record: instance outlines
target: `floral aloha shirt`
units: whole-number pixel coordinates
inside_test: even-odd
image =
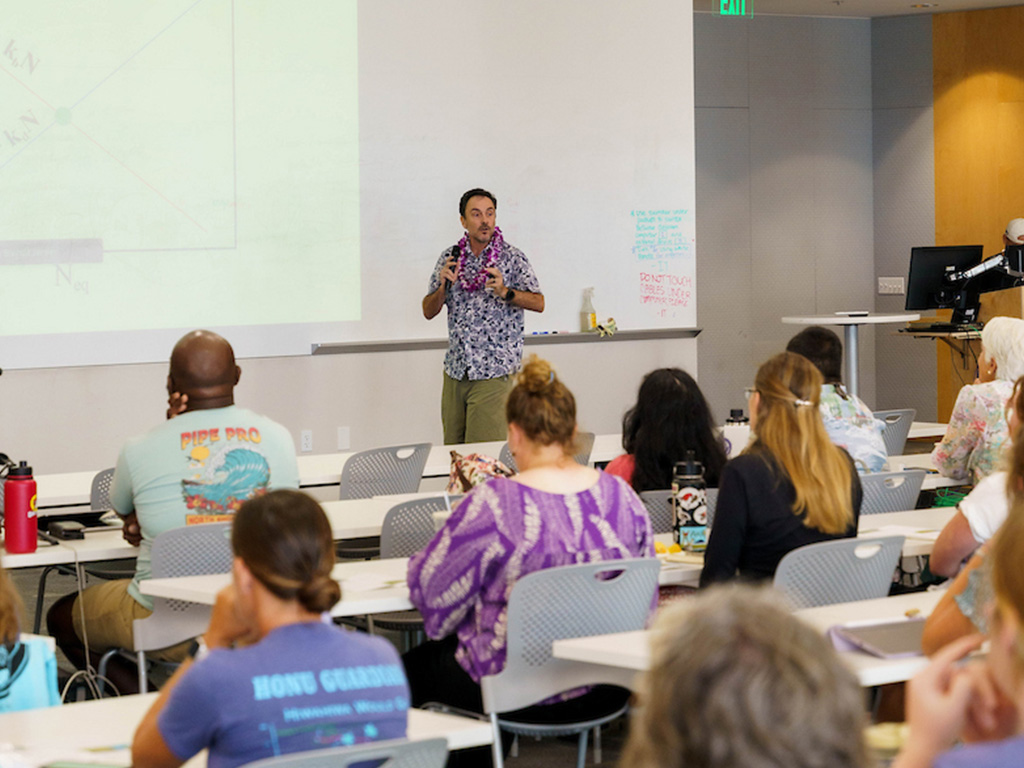
[[[454,380],[480,380],[497,378],[515,373],[520,369],[523,347],[524,309],[508,304],[485,288],[467,292],[457,280],[446,291],[449,343],[444,363],[445,373]],[[522,252],[505,242],[495,265],[500,270],[505,285],[515,290],[540,293],[539,283],[529,262]],[[454,249],[449,247],[439,257],[431,277],[427,293],[433,293],[440,286],[440,272]],[[483,267],[483,258],[469,253],[466,260],[467,269],[474,274]]]
[[[959,392],[945,436],[932,452],[933,463],[942,475],[964,481],[976,483],[999,468],[1004,448],[1010,442],[1004,408],[1013,390],[1013,382],[998,379],[991,382],[963,386]]]

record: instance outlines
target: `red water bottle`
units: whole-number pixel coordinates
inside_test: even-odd
[[[33,553],[37,549],[37,485],[32,475],[32,469],[25,461],[21,461],[18,466],[10,468],[4,487],[4,542],[6,551],[11,554]]]

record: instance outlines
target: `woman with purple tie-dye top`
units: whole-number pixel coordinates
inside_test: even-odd
[[[653,556],[653,538],[649,519],[638,495],[621,479],[575,463],[573,447],[576,430],[574,397],[544,360],[533,357],[526,363],[508,399],[509,444],[521,473],[513,478],[495,478],[473,489],[423,551],[411,557],[407,576],[411,601],[423,615],[426,633],[432,639],[404,656],[414,707],[431,700],[482,713],[479,678],[501,671],[505,666],[507,603],[516,580],[533,571],[576,563]],[[628,696],[628,691],[612,686],[597,686],[587,692],[574,691],[556,698],[560,700],[530,707],[529,719],[534,722],[568,720],[615,710]],[[458,753],[459,763],[489,763],[489,751]]]

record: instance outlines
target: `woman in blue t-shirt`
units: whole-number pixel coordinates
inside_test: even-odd
[[[195,642],[191,659],[179,667],[137,729],[131,750],[135,768],[175,768],[206,747],[209,768],[229,768],[280,754],[405,736],[409,691],[397,651],[383,639],[342,631],[323,617],[340,598],[340,586],[331,576],[335,556],[330,525],[318,503],[299,491],[279,490],[246,502],[235,516],[232,530],[233,582],[218,595],[208,631]]]

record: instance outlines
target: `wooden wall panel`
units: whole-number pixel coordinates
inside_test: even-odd
[[[935,221],[937,245],[983,243],[986,256],[1002,250],[1002,233],[1009,219],[1024,215],[1024,46],[1008,42],[1024,39],[1024,7],[934,15],[932,20],[935,171]],[[967,370],[954,370],[946,345],[937,345],[938,418],[946,421]],[[1016,289],[986,295],[983,299],[982,319],[998,315],[1024,317],[1024,289]]]

